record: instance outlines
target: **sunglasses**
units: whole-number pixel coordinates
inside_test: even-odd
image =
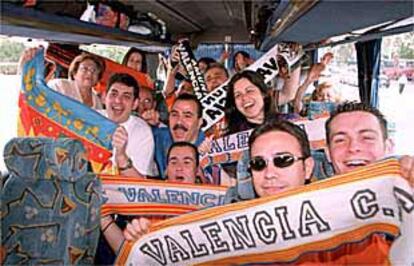
[[[297,161],[307,159],[304,157],[297,157],[294,155],[290,153],[282,153],[284,154],[279,154],[275,155],[272,159],[273,163],[274,166],[280,168],[284,168],[288,167],[292,165]],[[268,165],[268,160],[260,156],[257,156],[252,158],[249,162],[250,169],[256,171],[261,171],[265,169]]]

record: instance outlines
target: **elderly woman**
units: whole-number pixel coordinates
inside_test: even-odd
[[[95,109],[102,109],[102,104],[100,99],[93,89],[93,88],[98,82],[101,79],[105,69],[104,61],[95,55],[85,53],[77,56],[70,64],[68,74],[68,79],[53,79],[49,81],[47,85],[54,90],[59,92],[88,106]],[[32,59],[39,48],[30,48],[25,50],[20,59],[19,68],[21,69],[24,63]]]
[[[55,90],[84,104],[95,109],[102,109],[102,104],[100,99],[93,89],[93,88],[102,77],[105,68],[103,60],[98,57],[91,54],[80,54],[70,63],[68,74],[68,79],[53,79],[48,82],[48,86]]]

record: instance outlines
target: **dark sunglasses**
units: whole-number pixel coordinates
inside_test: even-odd
[[[275,155],[272,159],[273,163],[274,166],[280,168],[284,168],[288,167],[292,165],[297,161],[307,159],[304,157],[297,157],[292,154],[288,153],[282,153],[284,154],[279,154]],[[249,162],[250,169],[256,171],[261,171],[265,169],[268,165],[268,160],[267,160],[260,156],[257,156],[252,158]]]

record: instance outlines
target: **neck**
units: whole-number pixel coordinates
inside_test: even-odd
[[[258,124],[262,124],[264,121],[264,115],[262,112],[261,114],[255,117],[251,118],[247,118],[247,121],[251,123]]]

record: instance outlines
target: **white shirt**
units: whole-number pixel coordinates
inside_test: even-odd
[[[154,160],[154,140],[151,128],[144,120],[131,114],[127,120],[119,125],[123,126],[126,130],[128,134],[128,141],[126,149],[126,154],[131,160],[135,169],[142,174],[148,176],[158,176],[158,172],[157,167]],[[106,117],[107,117],[106,109],[97,111]],[[114,165],[116,165],[113,155],[112,161],[113,160]]]
[[[82,103],[83,103],[83,100],[78,87],[76,85],[75,81],[67,79],[51,79],[47,84],[47,86],[60,93],[66,96],[76,100]],[[92,100],[93,104],[92,108],[98,110],[102,109],[102,104],[99,98],[92,88]]]

